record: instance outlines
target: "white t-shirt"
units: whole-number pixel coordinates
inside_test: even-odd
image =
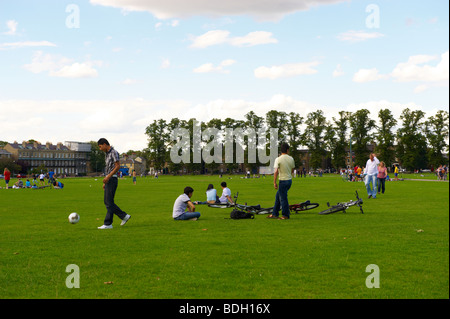
[[[228,201],[227,196],[230,196],[231,199],[231,190],[227,187],[223,189],[222,195],[219,199],[220,202],[222,203],[226,203]]]
[[[376,175],[378,174],[378,170],[377,167],[380,162],[379,161],[375,156],[373,161],[372,161],[369,159],[366,164],[366,169],[365,171],[367,175]]]
[[[190,200],[189,196],[185,194],[181,194],[176,200],[173,207],[173,218],[176,218],[185,213],[187,206],[187,204]]]
[[[278,169],[279,176],[278,174],[279,181],[280,180],[291,180],[292,178],[292,173],[291,175],[292,170],[295,166],[295,162],[293,158],[287,154],[283,154],[277,158],[276,159],[274,163],[274,169]]]

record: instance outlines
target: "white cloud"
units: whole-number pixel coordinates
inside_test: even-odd
[[[300,63],[287,64],[281,65],[268,67],[264,66],[259,67],[253,71],[256,78],[265,78],[274,80],[274,79],[290,77],[301,75],[308,75],[317,73],[317,70],[313,68],[319,64],[319,62],[315,61],[316,62]]]
[[[366,41],[366,40],[379,38],[384,36],[385,35],[378,32],[374,32],[358,31],[351,30],[346,32],[345,32],[338,35],[337,38],[342,41],[355,42],[359,42]]]
[[[410,56],[406,62],[401,62],[396,65],[391,73],[387,74],[380,74],[377,68],[367,69],[361,69],[354,74],[353,81],[360,83],[368,82],[383,79],[392,79],[398,82],[417,82],[421,83],[414,89],[414,93],[420,93],[432,87],[448,87],[449,79],[449,50],[440,56],[428,55],[420,55]],[[436,61],[440,61],[434,65],[432,63]]]
[[[394,69],[390,75],[399,82],[409,82],[413,81],[428,82],[441,82],[449,80],[449,50],[440,56],[441,58],[438,64],[434,66],[426,63],[429,63],[440,59],[436,56],[424,55],[416,55],[409,58],[407,62],[399,63]]]
[[[229,59],[222,61],[218,66],[214,66],[212,63],[208,63],[204,64],[193,70],[194,73],[214,73],[212,72],[219,73],[229,73],[230,71],[224,68],[232,65],[237,62],[236,61],[231,59]]]
[[[125,80],[121,82],[121,84],[126,85],[131,85],[137,83],[137,80],[128,78],[126,79]]]
[[[278,43],[277,39],[273,38],[273,34],[269,32],[263,31],[259,31],[251,32],[244,36],[240,37],[230,37],[230,32],[225,30],[213,30],[207,32],[203,35],[191,37],[192,44],[189,46],[192,48],[205,48],[211,46],[223,44],[228,44],[233,46],[242,47],[247,47],[265,44]]]
[[[341,64],[338,64],[336,68],[333,72],[333,74],[332,72],[333,77],[337,77],[341,76],[345,74],[343,70],[342,71],[342,67]]]
[[[229,1],[217,0],[167,0],[163,1],[157,0],[90,0],[91,4],[98,5],[109,6],[121,9],[125,11],[148,11],[159,19],[165,19],[180,18],[194,16],[220,16],[249,15],[254,17],[259,20],[278,20],[287,15],[299,11],[304,11],[316,6],[337,3],[347,1],[345,0],[282,0],[272,1],[250,0]]]
[[[36,74],[44,72],[48,72],[48,76],[70,78],[90,78],[99,76],[97,70],[92,67],[97,66],[101,66],[102,62],[99,61],[75,62],[71,59],[64,57],[49,54],[45,54],[41,51],[37,51],[34,55],[31,63],[23,66],[24,69]]]
[[[74,64],[64,66],[60,69],[55,71],[50,71],[48,75],[56,77],[73,78],[90,78],[97,77],[98,73],[96,69],[92,68],[92,66],[88,63],[72,63]]]
[[[166,69],[170,67],[171,64],[169,59],[165,58],[162,60],[161,67],[162,69]]]
[[[15,35],[17,30],[18,22],[14,20],[8,20],[6,23],[8,30],[2,34],[9,35]]]
[[[276,43],[278,42],[278,40],[272,37],[272,33],[271,32],[261,31],[254,31],[256,32],[251,32],[246,35],[247,36],[231,38],[229,41],[231,45],[241,47],[255,46],[256,45]]]
[[[371,68],[373,69],[361,69],[355,73],[353,77],[353,81],[358,83],[362,83],[374,81],[386,78],[386,76],[378,73],[380,72],[375,68]]]
[[[28,47],[56,47],[56,44],[53,43],[48,41],[22,41],[20,42],[4,43],[0,44],[0,50],[3,49],[14,49]]]

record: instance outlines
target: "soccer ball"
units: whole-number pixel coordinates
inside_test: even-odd
[[[71,213],[68,217],[68,219],[70,223],[75,224],[79,222],[80,218],[80,216],[75,212]]]

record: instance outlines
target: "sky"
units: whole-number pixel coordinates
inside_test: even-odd
[[[322,110],[330,121],[341,111],[354,112],[365,107],[376,120],[380,109],[390,108],[398,120],[402,109],[423,110],[429,117],[449,107],[449,2],[444,0],[382,1],[330,0],[105,0],[65,1],[61,0],[0,0],[0,140],[11,142],[33,139],[42,142],[95,141],[104,136],[120,152],[145,149],[148,143],[145,129],[153,120],[178,118],[187,120],[191,118],[206,122],[214,118],[244,119],[244,115],[252,110],[261,117],[271,110],[300,113],[305,119],[310,112]]]

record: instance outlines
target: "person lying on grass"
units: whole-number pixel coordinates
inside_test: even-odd
[[[190,199],[192,197],[194,190],[190,186],[184,188],[184,193],[179,196],[175,201],[173,208],[173,216],[174,220],[196,220],[200,217],[200,213],[195,211],[195,206]]]

